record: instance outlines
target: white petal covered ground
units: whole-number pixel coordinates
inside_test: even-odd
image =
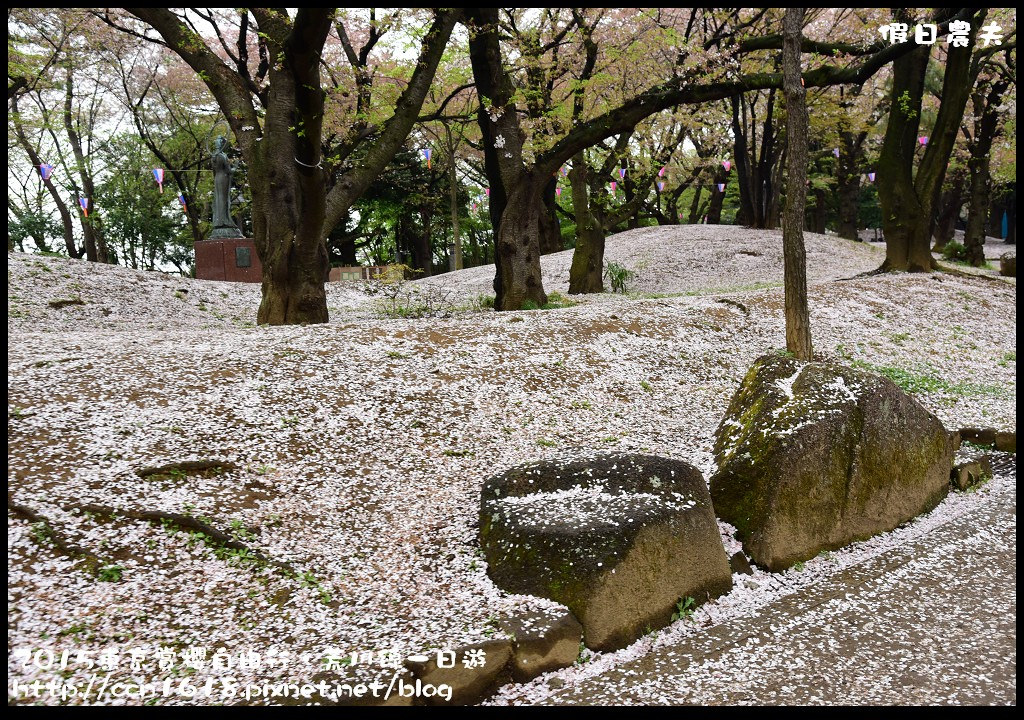
[[[34,536],[32,522],[9,512],[9,676],[20,682],[52,679],[56,671],[20,651],[69,651],[71,660],[60,671],[67,682],[87,682],[96,671],[73,661],[118,649],[123,655],[112,677],[189,677],[195,682],[226,673],[241,681],[310,677],[328,649],[420,651],[490,638],[495,616],[520,607],[547,607],[546,601],[504,594],[489,581],[475,543],[479,487],[491,473],[570,448],[643,451],[689,461],[710,476],[712,435],[739,380],[756,357],[783,345],[780,233],[700,226],[635,230],[608,239],[608,258],[637,271],[632,295],[591,297],[571,308],[508,313],[470,310],[445,319],[385,320],[356,285],[330,285],[331,324],[306,327],[254,327],[259,286],[199,281],[32,255],[8,254],[9,501],[43,515],[68,541],[121,568],[119,582],[102,582],[75,568],[75,561]],[[882,247],[808,235],[812,331],[817,352],[903,375],[919,389],[918,398],[951,428],[969,425],[1016,428],[1016,281],[948,275],[886,275],[839,281],[880,265]],[[194,515],[221,529],[245,527],[250,547],[305,574],[298,579],[224,559],[186,534],[137,520],[86,515],[73,509],[86,504]],[[308,657],[257,668],[159,669],[156,649],[184,652],[190,645],[227,653],[288,651]],[[216,460],[236,468],[210,477],[139,479],[137,469],[190,460]],[[468,298],[489,293],[493,268],[476,268],[432,279]],[[566,291],[569,252],[544,258],[546,289]],[[764,603],[758,592],[741,585],[723,604]],[[133,671],[126,653],[139,646],[153,652]],[[170,696],[159,703],[189,703]]]

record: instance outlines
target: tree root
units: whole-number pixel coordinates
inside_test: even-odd
[[[95,575],[99,568],[106,564],[96,555],[90,551],[67,540],[64,535],[55,528],[53,522],[39,513],[24,505],[15,502],[8,497],[8,510],[18,516],[34,525],[43,524],[45,528],[45,538],[59,552],[71,558],[83,561],[84,568],[90,575]]]
[[[180,529],[189,529],[201,533],[215,545],[234,550],[244,551],[257,563],[278,568],[291,577],[300,575],[290,564],[272,559],[242,542],[235,537],[216,528],[203,520],[190,515],[154,510],[133,510],[93,504],[64,506],[67,511],[77,510],[84,512],[110,517],[114,516],[151,523],[170,524]]]

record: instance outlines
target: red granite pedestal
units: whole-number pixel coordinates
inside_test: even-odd
[[[201,240],[195,243],[196,279],[259,283],[262,279],[262,268],[252,239],[243,238]]]

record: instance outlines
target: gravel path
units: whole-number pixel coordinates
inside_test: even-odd
[[[700,226],[631,231],[608,239],[608,256],[639,272],[631,296],[597,296],[565,309],[509,313],[463,312],[451,318],[388,320],[356,286],[330,285],[331,324],[313,327],[253,327],[259,287],[176,278],[74,261],[15,254],[8,255],[8,500],[43,517],[60,538],[118,569],[99,582],[48,539],[36,519],[9,511],[9,674],[20,681],[50,678],[54,672],[21,662],[15,652],[39,647],[97,654],[136,643],[179,650],[198,643],[234,654],[278,648],[307,655],[306,664],[231,670],[240,681],[301,676],[331,647],[348,651],[396,648],[405,653],[488,638],[496,613],[549,603],[501,592],[488,580],[474,540],[479,486],[493,472],[569,448],[644,451],[689,461],[710,476],[712,433],[741,377],[756,357],[783,344],[780,238],[777,233]],[[980,425],[1015,428],[1016,282],[938,275],[889,275],[834,282],[879,265],[879,247],[808,235],[812,330],[818,352],[909,377],[920,399],[949,426]],[[243,540],[251,551],[294,568],[296,577],[238,557],[174,527],[76,510],[84,505],[190,515]],[[469,299],[489,289],[489,270],[473,269],[433,279]],[[185,461],[216,461],[222,471],[140,478],[138,470]],[[545,257],[545,273],[565,275],[567,255]],[[73,663],[62,670],[70,680],[86,681],[89,669]],[[208,664],[191,675],[197,682],[221,672]],[[167,676],[155,663],[142,666],[143,676]],[[113,676],[132,676],[126,661]],[[757,593],[734,595],[756,605]]]

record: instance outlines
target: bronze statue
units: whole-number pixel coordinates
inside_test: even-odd
[[[213,211],[212,215],[213,228],[209,239],[224,238],[236,238],[240,236],[239,229],[232,219],[230,210],[231,202],[231,182],[233,167],[226,152],[228,144],[227,139],[223,136],[218,136],[215,142],[215,148],[211,159],[214,176]]]

